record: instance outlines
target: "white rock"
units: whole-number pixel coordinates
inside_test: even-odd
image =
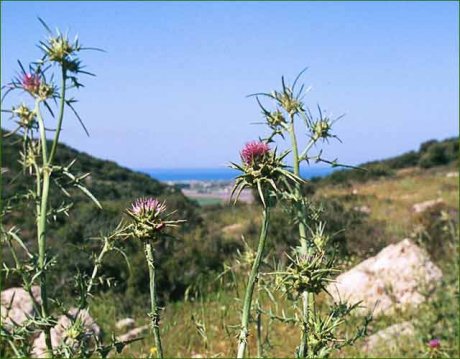
[[[115,325],[117,329],[130,329],[134,327],[135,325],[135,320],[132,318],[126,318],[119,320]]]
[[[441,270],[430,261],[425,251],[408,239],[405,239],[399,243],[390,245],[385,248],[374,257],[369,258],[336,278],[336,282],[330,284],[327,289],[336,301],[343,300],[354,303],[362,300],[362,305],[368,309],[375,309],[374,314],[378,314],[399,307],[407,305],[416,305],[424,301],[425,297],[421,293],[433,291],[442,276]]]
[[[406,321],[401,323],[395,324],[377,332],[367,338],[365,343],[364,348],[367,352],[371,351],[375,348],[380,346],[388,349],[392,346],[396,346],[401,343],[401,340],[404,340],[405,337],[409,337],[414,335],[415,330],[414,326],[410,321]]]
[[[443,204],[445,203],[442,199],[438,198],[440,199],[436,199],[423,202],[415,204],[412,207],[412,211],[416,213],[421,213],[429,209],[434,207],[439,204]]]
[[[101,330],[94,320],[89,314],[87,310],[81,310],[79,313],[77,308],[71,308],[67,314],[60,316],[55,327],[51,329],[51,340],[53,348],[57,347],[65,341],[68,344],[75,346],[79,344],[71,341],[73,340],[68,336],[68,329],[72,327],[72,322],[75,322],[75,319],[79,319],[84,329],[87,340],[91,340],[92,336],[100,337],[101,333]],[[31,357],[41,358],[46,357],[46,346],[44,334],[42,332],[33,342]]]
[[[124,334],[117,337],[118,340],[121,341],[127,341],[132,340],[138,337],[144,333],[149,327],[149,325],[146,325],[136,328],[133,329]]]
[[[457,172],[450,172],[446,174],[446,177],[450,178],[453,177],[459,177],[459,173]]]
[[[369,206],[365,205],[361,206],[357,206],[353,208],[355,211],[360,212],[366,214],[370,214],[371,212],[371,210]]]
[[[20,287],[13,287],[1,292],[1,314],[2,324],[9,326],[16,324],[22,324],[29,317],[33,317],[35,313],[32,299],[28,292]],[[33,296],[38,305],[41,305],[40,290],[39,286],[32,286],[31,291]]]

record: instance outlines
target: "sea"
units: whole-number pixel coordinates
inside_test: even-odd
[[[178,182],[201,181],[205,182],[208,181],[231,181],[241,173],[239,171],[225,167],[219,168],[173,168],[175,169],[158,168],[138,169],[139,172],[145,173],[158,180],[165,182]],[[300,171],[301,175],[304,179],[309,179],[313,177],[322,177],[332,173],[335,169],[328,167],[302,167]]]

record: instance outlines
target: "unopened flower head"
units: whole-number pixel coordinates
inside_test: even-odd
[[[48,40],[48,44],[46,50],[48,56],[50,60],[56,62],[63,63],[67,60],[68,56],[72,54],[75,50],[75,49],[66,37],[62,35],[56,37],[52,37]]]
[[[248,165],[253,163],[259,161],[265,157],[265,156],[270,150],[269,146],[263,142],[254,141],[246,144],[241,153],[241,157],[244,163]]]
[[[281,126],[286,123],[286,119],[285,118],[280,110],[274,110],[276,111],[266,113],[266,117],[268,125],[272,128],[275,129]]]
[[[19,119],[17,122],[21,127],[25,128],[29,128],[33,127],[36,122],[35,120],[36,116],[35,112],[31,110],[30,109],[30,108],[23,104],[22,104],[17,107],[18,108],[14,107],[12,109],[13,116],[17,117]]]
[[[428,346],[432,349],[439,349],[441,345],[441,343],[440,339],[436,338],[435,339],[431,339],[428,343]]]
[[[285,109],[285,111],[291,115],[291,116],[296,114],[302,111],[303,109],[303,104],[299,99],[295,98],[291,91],[287,91],[287,88],[286,91],[280,92],[273,92],[272,96],[276,99],[280,106]]]
[[[313,131],[313,137],[316,139],[323,138],[327,138],[331,136],[331,124],[329,120],[325,119],[326,120],[320,120],[314,124]]]
[[[40,78],[37,74],[25,73],[22,78],[21,82],[23,89],[31,93],[32,94],[37,94],[41,83]]]

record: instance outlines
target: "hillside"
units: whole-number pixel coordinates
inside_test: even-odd
[[[415,334],[403,341],[392,342],[377,348],[369,355],[383,357],[423,357],[428,355],[427,342],[433,338],[440,338],[445,357],[458,357],[458,258],[457,254],[458,238],[445,232],[449,222],[458,228],[459,183],[455,163],[449,165],[435,166],[429,169],[413,167],[395,170],[392,176],[382,177],[361,181],[351,181],[344,185],[324,183],[310,190],[310,197],[324,204],[324,217],[327,222],[328,233],[332,234],[339,249],[342,270],[346,270],[391,244],[408,237],[427,251],[431,259],[442,269],[444,276],[436,292],[421,306],[375,318],[368,331],[371,335],[394,324],[412,320],[415,324]],[[244,289],[246,272],[244,268],[235,270],[235,277],[228,276],[200,283],[200,295],[175,303],[168,303],[165,309],[163,334],[167,353],[172,356],[183,357],[208,357],[213,356],[230,357],[234,355],[236,330],[241,303],[234,299],[240,296]],[[251,243],[260,223],[260,214],[257,206],[244,206],[236,209],[215,206],[203,208],[203,216],[211,231],[220,232],[223,236],[238,238],[242,235]],[[264,347],[272,357],[289,357],[298,340],[298,327],[263,317],[263,327],[267,332]],[[109,331],[121,332],[115,327],[113,318],[120,319],[128,316],[136,319],[138,325],[144,325],[142,305],[118,305],[116,297],[100,296],[95,303],[93,309],[102,319]],[[269,258],[280,258],[282,252],[295,244],[295,234],[286,231],[286,219],[282,212],[276,212],[273,226],[270,233]],[[289,316],[292,303],[283,296],[277,296],[274,303],[263,291],[260,295],[260,304],[263,309],[275,308]],[[123,352],[122,357],[135,357],[148,355],[153,340],[149,334],[144,342],[134,344]],[[414,213],[414,204],[440,198],[443,203],[422,214]],[[338,354],[337,357],[367,357],[361,340],[356,346]],[[358,324],[360,318],[354,317],[346,324],[345,333],[352,333]],[[250,356],[255,355],[255,337],[250,337]],[[224,263],[231,264],[235,261],[230,256]]]
[[[136,197],[150,195],[166,199],[171,209],[179,209],[177,216],[189,219],[174,239],[159,246],[159,285],[165,305],[162,330],[167,356],[190,357],[194,355],[230,357],[234,355],[236,331],[241,303],[234,298],[241,297],[247,275],[244,268],[237,268],[233,275],[218,276],[229,265],[233,265],[238,252],[244,248],[243,238],[252,247],[256,244],[261,218],[260,207],[257,203],[232,206],[220,204],[200,207],[182,195],[178,189],[161,183],[145,175],[125,169],[112,162],[100,160],[62,145],[59,150],[58,162],[67,163],[77,157],[74,172],[92,172],[87,185],[104,206],[100,211],[88,199],[77,192],[73,193],[75,203],[68,218],[59,218],[50,228],[50,246],[52,254],[60,256],[60,267],[52,270],[53,291],[64,299],[75,294],[67,279],[80,271],[89,271],[89,260],[94,244],[91,237],[107,230],[117,223],[127,205]],[[445,274],[439,289],[426,303],[417,308],[376,319],[370,327],[370,335],[400,321],[417,318],[416,334],[407,342],[380,349],[375,355],[419,357],[426,354],[426,341],[439,336],[449,356],[458,357],[458,273],[457,258],[458,239],[446,234],[445,227],[451,224],[458,227],[459,188],[457,166],[458,139],[454,138],[421,146],[420,151],[362,165],[368,171],[350,170],[336,172],[327,177],[309,182],[304,188],[305,195],[323,207],[322,217],[336,249],[341,270],[346,270],[389,245],[408,237],[424,248]],[[101,286],[91,303],[91,311],[108,339],[112,332],[123,334],[115,325],[117,320],[127,317],[135,318],[138,326],[146,324],[145,312],[148,301],[145,282],[149,279],[141,247],[137,242],[127,242],[122,245],[130,259],[130,271],[120,256],[114,255],[104,262],[104,275],[113,278],[114,287]],[[286,212],[279,208],[274,208],[267,247],[267,263],[280,258],[296,244],[297,239]],[[271,356],[290,356],[297,343],[298,327],[264,319],[268,335],[264,347]],[[17,161],[17,145],[11,138],[4,140],[2,154],[4,172],[2,198],[6,198],[25,188],[25,180],[15,176],[21,171]],[[33,219],[27,207],[5,218],[4,224],[20,226],[26,239],[35,244]],[[146,338],[124,350],[120,357],[138,357],[150,354],[153,338],[146,332]],[[442,200],[440,205],[424,214],[414,214],[413,205],[430,200]],[[289,312],[292,308],[289,300],[281,296],[276,296],[276,310]],[[359,344],[340,355],[356,357],[364,355]],[[260,293],[260,305],[265,309],[273,307],[273,299]],[[359,318],[352,318],[345,328],[346,333],[353,331]],[[6,278],[5,286],[18,284],[15,276]],[[255,347],[254,338],[250,337],[252,354]],[[10,261],[8,255],[4,251],[3,260]],[[439,152],[446,156],[432,156]]]
[[[111,161],[101,160],[62,144],[58,148],[56,162],[65,165],[76,159],[71,171],[77,175],[92,173],[85,180],[85,185],[100,202],[104,209],[98,209],[93,202],[80,191],[70,188],[73,205],[69,212],[69,218],[63,215],[57,216],[56,221],[51,223],[49,231],[49,241],[52,255],[58,255],[64,266],[55,273],[56,290],[68,290],[64,279],[78,267],[82,271],[89,270],[91,251],[97,245],[91,238],[107,232],[114,228],[121,219],[126,208],[138,197],[151,196],[167,201],[169,208],[177,211],[176,216],[180,218],[187,218],[187,223],[182,226],[178,236],[183,237],[197,230],[203,230],[197,204],[184,196],[179,189],[162,183],[148,176],[122,167]],[[2,203],[7,203],[6,199],[25,193],[28,184],[33,183],[29,177],[21,174],[22,170],[19,162],[19,152],[21,144],[18,136],[3,137],[2,149]],[[21,229],[23,239],[35,248],[35,224],[31,206],[21,206],[20,210],[8,214],[1,220],[7,228],[14,225]],[[123,291],[132,290],[141,283],[147,272],[143,265],[143,256],[138,243],[128,243],[125,250],[130,254],[134,273],[139,272],[137,276],[132,276],[127,286],[116,290]],[[106,266],[106,275],[120,280],[129,276],[129,271],[121,257],[110,258]],[[183,284],[179,273],[173,284],[167,277],[161,279],[165,288],[170,288],[170,293],[182,293],[189,280]],[[69,201],[56,186],[52,186],[50,202],[58,205],[62,200]],[[188,241],[182,241],[176,247],[168,246],[163,249],[165,253],[183,253],[188,246]],[[17,277],[7,277],[4,285],[9,286],[17,284]],[[7,261],[12,260],[3,246],[3,258]],[[164,256],[173,262],[175,255]],[[203,266],[202,271],[210,268]],[[80,255],[75,257],[76,250]],[[141,267],[135,269],[137,263]],[[191,260],[189,265],[195,264]],[[144,286],[139,285],[144,290]]]
[[[349,182],[363,182],[382,177],[390,177],[395,175],[397,170],[408,168],[418,168],[427,169],[439,166],[454,164],[458,165],[459,151],[459,137],[452,137],[441,141],[431,140],[422,143],[417,151],[410,151],[394,157],[386,159],[372,161],[358,165],[359,169],[350,169],[338,170],[323,178],[316,178],[315,181],[323,184],[345,184]]]

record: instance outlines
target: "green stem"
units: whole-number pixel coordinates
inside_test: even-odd
[[[48,320],[49,317],[48,301],[46,279],[46,271],[45,267],[46,261],[46,243],[47,219],[48,199],[50,179],[50,169],[47,158],[47,146],[44,122],[40,112],[40,101],[37,101],[36,106],[36,110],[39,127],[41,145],[42,147],[42,164],[43,162],[42,172],[43,179],[41,189],[37,188],[37,197],[39,197],[40,205],[36,207],[39,211],[37,217],[37,234],[39,257],[38,259],[39,281],[41,293],[41,317]],[[47,356],[53,356],[52,345],[50,331],[50,327],[46,326],[44,329],[45,341],[47,349]]]
[[[260,309],[260,305],[258,300],[257,302],[256,321],[256,326],[257,352],[257,356],[258,358],[262,358],[263,354],[262,331],[262,313]]]
[[[157,358],[163,358],[163,352],[160,334],[159,327],[160,316],[159,311],[157,304],[157,299],[155,281],[155,268],[153,250],[151,242],[145,242],[145,252],[149,273],[150,301],[151,299],[151,311],[149,315],[151,319],[151,325],[154,336],[155,343],[157,350]]]
[[[266,242],[269,223],[269,208],[264,206],[263,215],[263,219],[257,252],[250,274],[245,294],[243,306],[241,329],[239,337],[239,342],[237,358],[244,358],[245,351],[249,334],[249,319],[252,300],[255,284],[257,280],[259,270]]]
[[[49,156],[48,157],[46,132],[44,123],[40,109],[40,104],[41,100],[36,100],[36,111],[39,128],[40,138],[42,149],[42,186],[41,190],[37,189],[37,198],[40,198],[40,203],[39,212],[37,216],[37,234],[39,255],[38,262],[38,268],[40,273],[39,278],[41,293],[41,314],[42,318],[48,319],[49,315],[46,274],[46,246],[47,224],[48,200],[49,195],[50,179],[54,157],[56,152],[64,114],[66,83],[66,71],[64,67],[62,69],[62,81],[60,105],[60,109],[56,131]],[[53,351],[50,332],[50,327],[46,326],[44,329],[46,348],[47,346],[47,356],[53,356]]]
[[[63,122],[65,104],[66,86],[66,71],[65,67],[62,67],[61,90],[61,97],[60,101],[59,114],[56,130],[49,157],[49,164],[51,164],[54,159],[57,150],[57,146],[59,142],[59,138],[62,126],[62,120]]]
[[[92,274],[89,281],[86,291],[86,297],[90,294],[93,284],[99,269],[102,263],[103,258],[105,255],[110,249],[110,247],[108,241],[105,241],[104,245],[98,257],[96,258],[95,263]]]
[[[314,297],[313,293],[309,293],[305,291],[302,294],[302,327],[301,342],[298,351],[298,355],[301,359],[308,355],[308,332],[309,330],[308,325],[310,313],[314,313],[310,310],[314,307]],[[297,214],[298,220],[298,228],[300,240],[300,258],[305,259],[308,255],[307,228],[305,223],[306,217],[305,207],[302,205],[298,210]],[[294,125],[294,118],[292,115],[289,130],[292,148],[293,158],[293,167],[295,175],[300,176],[300,163],[303,159],[299,156],[298,145]],[[302,200],[301,183],[295,183],[294,193],[297,200]],[[310,149],[314,142],[312,140],[308,145],[304,152],[303,151],[302,156],[306,156],[309,148]]]

